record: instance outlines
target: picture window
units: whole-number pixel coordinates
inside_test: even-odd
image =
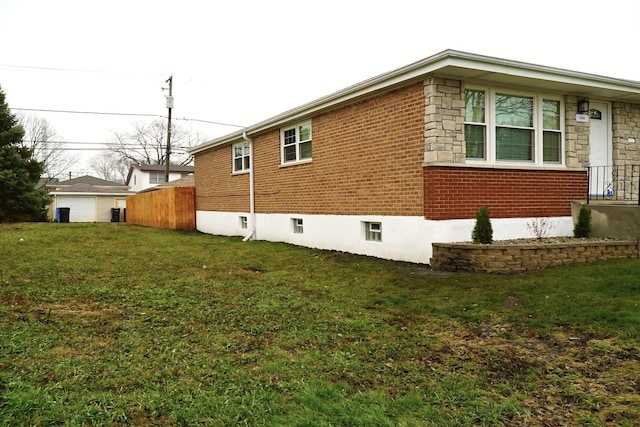
[[[549,95],[513,93],[480,89],[466,89],[465,94],[465,119],[464,130],[466,154],[467,160],[475,160],[491,162],[529,162],[534,164],[563,163],[563,102]]]

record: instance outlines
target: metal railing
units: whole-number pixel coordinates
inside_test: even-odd
[[[588,175],[589,187],[587,197],[587,203],[598,200],[630,203],[635,202],[640,206],[640,164],[634,165],[604,166],[590,166],[588,169]]]

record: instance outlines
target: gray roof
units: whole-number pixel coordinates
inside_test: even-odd
[[[77,184],[88,184],[94,186],[107,187],[111,186],[116,187],[123,187],[125,184],[106,180],[99,178],[87,175],[63,181],[60,181],[46,185],[56,187],[65,186],[71,186]]]

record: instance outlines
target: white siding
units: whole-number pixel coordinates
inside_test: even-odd
[[[256,240],[279,241],[314,248],[336,250],[388,259],[428,264],[432,255],[431,242],[445,242],[470,241],[475,220],[454,220],[438,221],[426,220],[422,217],[390,216],[355,216],[280,214],[256,214]],[[224,212],[196,211],[196,226],[199,231],[211,234],[233,236],[247,236],[252,228],[250,215],[245,212]],[[533,237],[526,226],[531,218],[518,218],[514,219],[492,219],[495,240]],[[378,222],[382,223],[382,242],[364,241],[362,221]],[[573,224],[571,217],[551,218],[554,225],[552,231],[554,235],[571,235]],[[305,224],[303,234],[293,233],[291,218],[301,218]],[[240,228],[240,216],[249,217],[249,227],[245,229]]]

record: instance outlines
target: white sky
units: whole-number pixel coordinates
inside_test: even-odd
[[[0,0],[0,85],[11,108],[131,113],[166,115],[165,93],[161,89],[170,75],[174,75],[174,117],[243,125],[249,125],[366,79],[449,49],[620,78],[640,81],[640,0],[540,0],[524,2],[511,0],[440,0],[377,0],[244,0],[211,1],[121,0]],[[64,141],[104,143],[113,138],[113,132],[131,131],[133,122],[146,122],[150,118],[33,112],[48,120]],[[177,124],[212,139],[238,129],[199,122],[176,120]],[[77,152],[85,161],[99,152]],[[89,170],[80,162],[77,169]]]

